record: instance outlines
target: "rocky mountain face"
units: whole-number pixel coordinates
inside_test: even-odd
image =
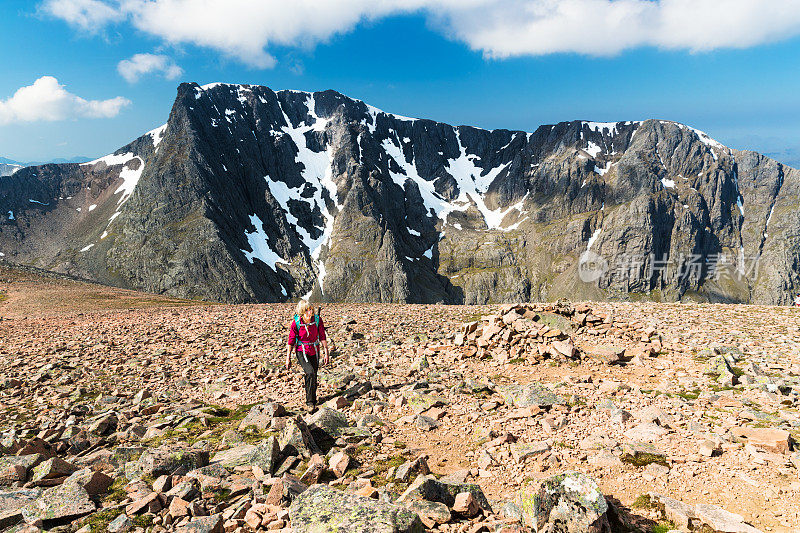
[[[602,123],[575,121],[539,127],[535,132],[477,129],[391,115],[333,91],[316,92],[274,91],[262,86],[181,84],[167,123],[106,157],[88,163],[30,166],[0,180],[0,251],[4,259],[121,286],[184,297],[236,302],[284,301],[308,294],[320,301],[479,303],[559,298],[637,298],[786,303],[800,286],[800,213],[800,172],[756,153],[728,149],[697,130],[669,121]]]

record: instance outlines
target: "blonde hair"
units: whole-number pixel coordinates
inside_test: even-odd
[[[298,303],[296,309],[296,313],[298,316],[302,316],[306,311],[308,309],[312,307],[310,303],[306,300],[305,299],[301,299]]]

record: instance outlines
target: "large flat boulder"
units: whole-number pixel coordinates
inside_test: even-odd
[[[518,501],[525,523],[539,533],[612,533],[608,515],[608,506],[605,497],[594,480],[579,472],[567,472],[539,481],[523,485],[518,492]]]
[[[257,445],[244,444],[221,451],[215,454],[211,460],[211,464],[218,464],[229,469],[245,465],[258,466],[266,473],[273,474],[280,460],[280,449],[276,437],[270,437]]]
[[[192,470],[208,465],[209,461],[209,451],[175,445],[165,445],[158,448],[145,451],[140,458],[137,464],[138,469],[142,474],[157,477],[161,475],[170,475],[180,467],[185,467],[187,471]]]
[[[791,450],[793,445],[793,441],[790,433],[786,430],[775,428],[734,427],[730,430],[734,436],[752,445],[775,453],[788,454]]]
[[[402,507],[334,489],[324,485],[314,485],[295,498],[289,509],[293,531],[297,533],[423,533],[424,527],[417,514]]]
[[[345,413],[338,410],[323,406],[308,419],[308,424],[315,439],[320,440],[337,438],[345,433],[350,424]]]
[[[449,507],[453,507],[457,495],[461,493],[470,493],[481,508],[488,512],[492,510],[489,502],[479,485],[467,483],[448,482],[436,479],[435,477],[428,475],[419,475],[398,499],[399,502],[420,501],[430,501],[443,503]]]
[[[94,512],[97,508],[87,491],[77,483],[64,483],[64,484],[44,490],[38,499],[28,504],[22,511],[24,520],[29,523],[40,519],[44,522],[45,526],[59,522],[63,520],[76,518]]]
[[[0,492],[0,529],[6,528],[14,525],[23,520],[22,510],[41,496],[42,490],[38,489],[25,489]]]
[[[534,406],[545,407],[557,404],[565,404],[566,400],[544,385],[537,382],[532,382],[525,385],[515,385],[503,387],[498,387],[498,391],[503,397],[508,405],[513,405],[517,407],[529,407]]]
[[[243,420],[239,423],[239,429],[243,430],[249,427],[254,427],[259,430],[263,431],[267,429],[271,426],[273,418],[278,417],[285,416],[286,412],[284,408],[280,403],[274,402],[269,402],[253,406]]]

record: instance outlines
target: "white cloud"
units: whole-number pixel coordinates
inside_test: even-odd
[[[123,60],[118,63],[117,70],[129,83],[136,83],[143,75],[153,73],[160,73],[166,78],[172,80],[180,77],[183,73],[183,69],[174,63],[169,57],[159,54],[136,54],[129,59]]]
[[[18,122],[55,121],[78,118],[109,118],[117,116],[121,109],[131,103],[124,97],[117,97],[105,100],[87,100],[69,92],[53,76],[43,76],[35,81],[32,85],[23,87],[17,90],[14,95],[4,100],[0,100],[0,125]]]
[[[569,52],[595,56],[611,56],[628,49],[645,46],[701,52],[722,48],[743,48],[775,41],[800,34],[800,0],[727,0],[722,3],[716,0],[506,0],[494,3],[490,13],[471,9],[439,10],[442,26],[452,37],[465,42],[473,49],[482,51],[486,56],[500,58],[514,56]]]
[[[645,46],[696,51],[706,51],[722,48],[743,48],[776,41],[800,34],[800,0],[587,0],[324,0],[123,0],[47,0],[48,12],[84,30],[94,24],[115,22],[122,15],[137,29],[173,44],[193,44],[214,49],[255,67],[266,68],[274,65],[275,60],[268,50],[275,46],[311,46],[352,30],[360,23],[393,15],[420,12],[427,16],[435,28],[492,58],[568,52],[596,56],[614,55],[628,49]]]
[[[44,12],[54,17],[62,19],[72,25],[89,32],[97,32],[105,25],[111,22],[118,22],[125,19],[125,12],[100,0],[47,0],[41,6]]]

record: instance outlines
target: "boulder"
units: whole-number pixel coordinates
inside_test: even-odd
[[[511,453],[516,462],[520,463],[525,461],[526,458],[545,453],[550,450],[550,446],[547,442],[541,441],[543,442],[511,444]]]
[[[420,518],[425,526],[432,529],[437,524],[441,524],[449,522],[452,516],[450,510],[447,505],[439,502],[420,501],[408,501],[405,506],[411,511],[417,514]]]
[[[313,455],[321,452],[308,427],[301,417],[298,416],[288,421],[278,440],[281,452],[284,456],[295,455],[301,455],[309,458]]]
[[[184,525],[177,528],[176,533],[225,533],[224,520],[221,514],[214,514],[210,516],[196,517],[194,518]]]
[[[209,451],[195,448],[190,448],[178,445],[165,445],[158,448],[145,451],[140,458],[137,464],[138,469],[142,474],[156,477],[164,474],[169,475],[176,471],[178,468],[183,467],[188,471],[208,465],[209,461]]]
[[[440,396],[428,393],[416,391],[412,391],[404,397],[415,414],[419,414],[435,407],[441,407],[447,404],[447,400]]]
[[[730,512],[715,505],[697,504],[694,509],[698,519],[712,528],[715,532],[726,533],[761,533],[759,530],[745,523],[741,515]]]
[[[0,530],[14,525],[18,523],[23,519],[22,510],[41,496],[41,489],[23,489],[4,492],[0,491]]]
[[[266,473],[273,474],[280,460],[280,451],[277,439],[274,437],[270,437],[257,445],[244,444],[221,451],[215,454],[211,460],[211,463],[220,465],[228,469],[232,469],[238,466],[258,466]]]
[[[266,498],[267,505],[280,505],[284,502],[291,502],[299,495],[308,489],[308,486],[295,476],[288,474],[284,474],[280,478],[274,481]]]
[[[324,485],[315,485],[296,497],[289,509],[293,532],[302,533],[423,533],[424,527],[416,513],[393,504],[379,501],[334,489]]]
[[[452,509],[456,513],[467,518],[471,518],[477,515],[480,511],[480,507],[475,499],[470,492],[464,492],[456,495]]]
[[[476,484],[447,482],[438,480],[432,476],[420,475],[414,481],[402,495],[398,498],[398,502],[407,502],[417,500],[440,502],[452,508],[455,503],[456,496],[461,493],[467,492],[471,494],[481,509],[491,513],[491,505],[480,487]]]
[[[196,479],[190,477],[179,482],[166,493],[168,497],[179,498],[186,500],[191,500],[200,495],[201,489],[201,483]]]
[[[282,404],[275,402],[269,402],[253,406],[245,417],[238,426],[241,431],[249,427],[254,427],[262,432],[271,426],[273,418],[277,417],[286,416],[286,411]]]
[[[438,427],[439,423],[434,419],[430,417],[422,415],[416,415],[413,419],[414,424],[417,428],[428,431],[432,430]]]
[[[80,469],[72,464],[57,457],[53,457],[43,462],[34,468],[31,478],[32,483],[55,478],[62,478],[70,475]]]
[[[133,522],[126,514],[122,513],[109,523],[106,530],[110,533],[124,533],[130,530],[133,526]]]
[[[668,433],[669,431],[656,424],[647,422],[636,425],[624,432],[624,436],[631,441],[648,442],[658,442],[662,437]]]
[[[97,509],[86,489],[75,483],[64,483],[64,484],[44,490],[39,498],[25,507],[22,511],[23,517],[26,522],[31,523],[37,520],[42,520],[46,526],[50,523],[66,519],[73,519],[93,512]]]
[[[309,462],[306,470],[300,478],[301,482],[306,485],[312,485],[318,483],[324,472],[325,466],[324,459],[319,455],[314,455]]]
[[[508,405],[513,405],[517,407],[528,407],[535,406],[542,407],[551,406],[557,404],[567,404],[564,399],[547,387],[537,382],[532,382],[526,385],[517,385],[502,387],[498,387],[498,391],[503,397]]]
[[[101,472],[93,470],[90,468],[85,468],[72,473],[63,483],[72,483],[81,486],[91,496],[95,496],[106,493],[114,481],[111,477]]]
[[[581,348],[585,354],[591,358],[596,359],[606,364],[614,364],[620,362],[623,354],[625,353],[625,349],[617,347],[604,345],[583,345]]]
[[[350,459],[349,455],[344,452],[339,452],[330,457],[329,462],[329,467],[332,472],[338,477],[342,477],[347,470],[350,464],[351,459]]]
[[[8,456],[0,457],[0,483],[5,485],[10,484],[16,481],[26,481],[29,470],[44,461],[47,457],[40,454],[28,454],[26,455]]]
[[[674,523],[677,527],[683,531],[691,531],[691,521],[697,518],[694,506],[685,503],[679,500],[673,498],[662,496],[656,496],[656,499],[664,506],[664,514],[666,518]]]
[[[407,482],[412,475],[421,474],[426,475],[430,473],[430,470],[428,465],[426,456],[421,456],[412,461],[408,461],[397,467],[394,473],[394,478],[399,481],[403,482]]]
[[[567,472],[540,481],[527,484],[520,488],[518,495],[518,504],[521,509],[525,523],[539,533],[611,533],[611,528],[608,516],[608,503],[594,480],[580,472]]]
[[[345,413],[338,410],[323,406],[308,419],[308,425],[315,442],[320,443],[330,440],[334,440],[346,433],[349,423]]]
[[[774,428],[764,428],[736,427],[731,429],[732,434],[736,437],[752,445],[775,453],[788,454],[791,450],[793,445],[791,434],[785,430]]]

